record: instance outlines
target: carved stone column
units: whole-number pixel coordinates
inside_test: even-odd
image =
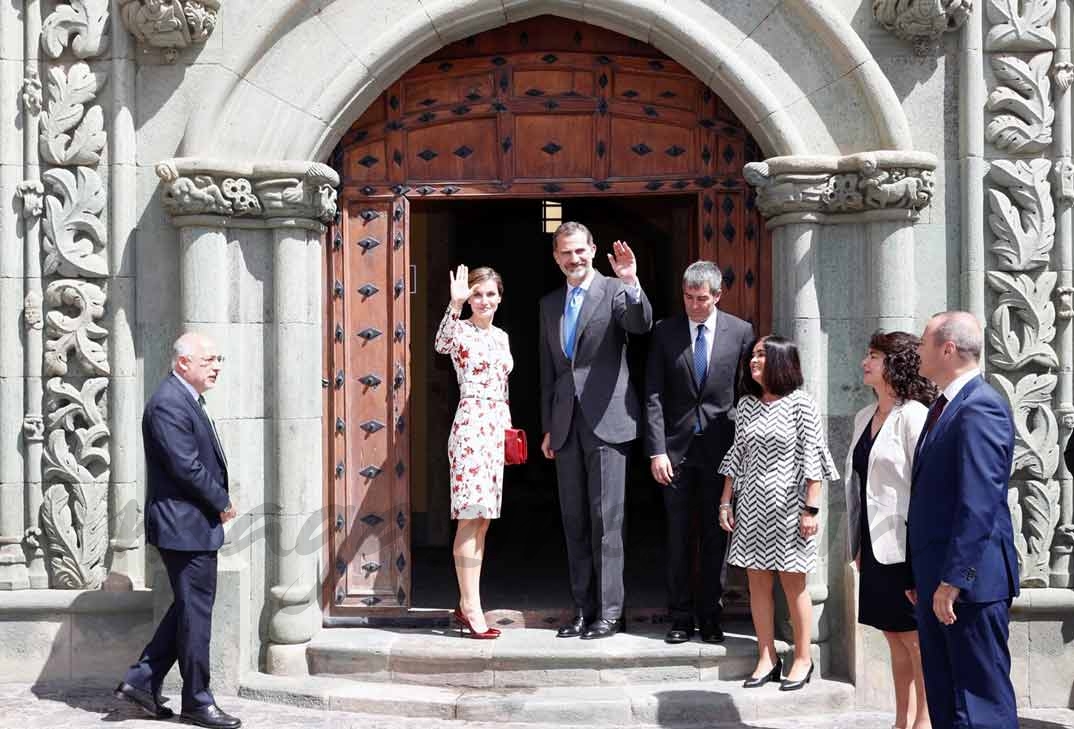
[[[228,279],[227,242],[245,230],[267,231],[268,236],[257,239],[272,248],[264,260],[271,260],[271,320],[266,323],[263,361],[267,363],[263,381],[272,385],[264,394],[266,413],[271,415],[271,434],[263,455],[272,462],[274,477],[264,484],[264,510],[248,520],[265,519],[266,559],[271,566],[268,588],[271,597],[266,607],[270,645],[266,659],[270,673],[305,673],[305,645],[317,629],[319,581],[317,570],[322,518],[321,345],[321,245],[326,223],[335,217],[337,174],[325,165],[305,162],[281,162],[241,168],[220,162],[179,159],[161,163],[156,170],[164,183],[162,200],[181,230],[183,319],[186,324],[214,334],[214,325],[226,331],[226,314],[234,303],[225,300],[232,283]],[[247,404],[233,401],[233,406],[245,411]],[[240,510],[257,508],[255,504],[243,504]]]
[[[857,406],[841,394],[859,383],[832,372],[850,372],[844,362],[860,358],[869,332],[878,327],[890,330],[913,328],[915,279],[912,224],[931,199],[936,161],[931,155],[911,152],[878,151],[843,157],[780,157],[745,166],[746,179],[758,189],[756,203],[773,235],[774,332],[794,339],[799,349],[806,387],[816,399],[827,426],[832,453],[845,453],[849,422]],[[829,639],[829,621],[825,616],[826,602],[842,588],[845,521],[841,489],[833,489],[822,512],[822,534],[817,570],[808,577],[807,584],[814,607],[814,635],[820,643]],[[823,265],[825,245],[860,246],[853,261],[864,261],[865,275],[847,260]],[[847,310],[861,312],[855,320],[847,322]],[[836,298],[827,304],[821,294]],[[849,300],[858,293],[863,300]]]
[[[172,63],[177,59],[179,51],[196,44],[203,44],[212,33],[217,23],[221,0],[118,0],[120,17],[127,29],[137,40],[143,54],[159,52],[165,62]]]

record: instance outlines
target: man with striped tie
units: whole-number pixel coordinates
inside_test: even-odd
[[[581,223],[564,222],[553,235],[553,255],[567,281],[540,301],[541,416],[544,433],[541,449],[546,458],[555,459],[559,495],[567,549],[571,591],[575,606],[575,618],[558,630],[559,637],[605,638],[621,630],[623,599],[623,556],[622,533],[625,505],[625,477],[628,446],[638,436],[640,404],[629,378],[626,356],[627,335],[647,333],[652,325],[652,308],[638,281],[636,259],[628,244],[617,240],[608,259],[616,278],[605,277],[592,267],[596,249],[591,232]]]
[[[685,270],[682,284],[685,313],[658,322],[654,329],[646,372],[646,443],[652,476],[662,486],[667,520],[667,586],[670,627],[665,639],[669,644],[689,641],[695,631],[695,616],[703,642],[718,643],[725,639],[720,625],[722,588],[721,571],[726,545],[726,533],[718,526],[718,507],[724,478],[716,472],[734,437],[734,427],[729,415],[734,405],[737,368],[751,348],[754,336],[751,324],[716,308],[722,294],[722,275],[716,263],[698,260]],[[699,584],[692,586],[691,554],[699,554]],[[700,549],[692,549],[695,516]]]

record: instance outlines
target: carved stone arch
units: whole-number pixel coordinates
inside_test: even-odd
[[[555,14],[619,32],[651,44],[686,67],[724,99],[769,156],[813,154],[837,155],[876,149],[912,149],[908,123],[892,87],[846,18],[824,0],[802,0],[792,3],[731,3],[717,8],[698,0],[683,0],[672,5],[646,0],[594,0],[583,5],[565,0],[469,3],[462,9],[450,2],[425,3],[401,18],[372,13],[369,4],[340,1],[315,3],[293,0],[266,8],[258,32],[237,40],[221,63],[235,73],[216,76],[188,127],[182,148],[185,155],[203,157],[273,159],[326,159],[342,134],[383,90],[423,58],[450,42],[511,22],[543,14]],[[846,108],[866,109],[847,122]],[[272,73],[277,68],[292,69],[288,74]]]

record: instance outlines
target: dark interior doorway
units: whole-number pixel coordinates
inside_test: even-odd
[[[458,597],[450,549],[454,524],[449,519],[446,443],[459,392],[449,358],[434,354],[431,343],[448,301],[448,267],[490,265],[504,276],[505,294],[495,322],[510,335],[515,367],[511,377],[511,407],[514,424],[527,430],[532,455],[529,464],[506,468],[502,516],[489,530],[482,581],[485,609],[539,610],[569,607],[570,603],[554,466],[540,455],[539,382],[536,330],[539,297],[565,282],[551,255],[551,236],[543,231],[540,199],[413,201],[411,241],[417,286],[413,301],[415,343],[412,352],[414,432],[412,493],[414,524],[412,605],[417,608],[452,608]],[[561,199],[563,219],[583,221],[592,231],[598,248],[596,268],[610,276],[606,255],[615,239],[629,241],[638,258],[641,282],[652,303],[656,320],[680,310],[679,278],[696,247],[692,237],[697,229],[697,197],[691,196],[606,197]],[[663,503],[639,440],[635,445],[628,476],[625,581],[629,608],[658,608],[664,604]],[[630,342],[632,377],[641,395],[648,336]]]

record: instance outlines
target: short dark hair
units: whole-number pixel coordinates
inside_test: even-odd
[[[748,361],[744,362],[740,370],[740,391],[744,394],[750,394],[760,398],[764,391],[777,396],[786,396],[804,384],[797,345],[792,340],[776,335],[769,335],[758,340],[764,343],[765,364],[762,376],[764,384],[763,389],[751,376]],[[750,348],[750,358],[756,341]]]
[[[926,405],[930,405],[938,395],[937,387],[930,381],[919,374],[920,358],[916,348],[920,340],[914,335],[906,332],[898,331],[885,333],[877,330],[871,338],[867,349],[884,354],[883,371],[883,380],[891,386],[897,398],[902,401],[916,400]]]
[[[559,238],[576,233],[583,232],[586,236],[587,242],[590,247],[594,246],[594,240],[591,232],[584,224],[573,221],[567,221],[560,224],[552,235],[553,251],[555,251]]]

